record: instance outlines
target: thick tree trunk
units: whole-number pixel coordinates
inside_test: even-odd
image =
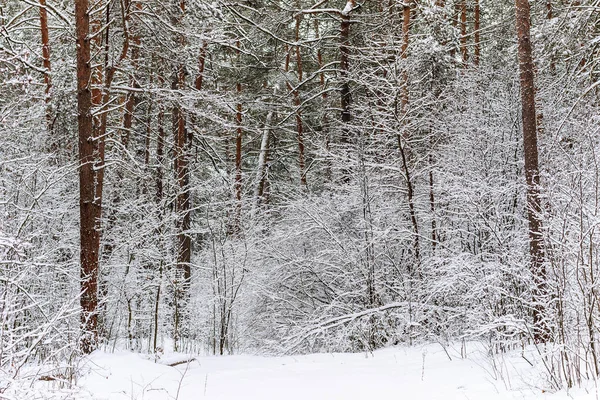
[[[454,30],[459,29],[459,26],[458,26],[460,18],[461,12],[461,2],[456,2],[454,3],[453,10],[451,15],[451,19],[452,25]],[[456,47],[453,45],[450,50],[450,54],[452,59],[454,60],[455,58],[456,51]]]
[[[87,0],[76,0],[75,5],[76,32],[77,78],[78,121],[79,150],[80,218],[81,299],[80,297],[82,337],[80,344],[81,351],[87,354],[96,349],[98,337],[97,314],[98,301],[97,294],[99,243],[99,220],[101,213],[101,206],[96,197],[97,174],[95,172],[97,145],[93,133],[92,100],[92,92],[90,86],[92,72],[91,67],[91,47],[89,35],[90,25]]]
[[[462,0],[460,6],[460,49],[462,57],[462,62],[465,67],[468,61],[467,40],[467,7],[466,0]]]
[[[526,181],[527,185],[527,211],[529,227],[529,237],[531,265],[531,270],[535,283],[533,298],[534,308],[533,312],[534,328],[534,341],[539,342],[546,342],[548,338],[548,332],[543,320],[544,308],[544,301],[543,297],[546,291],[546,273],[544,263],[544,253],[542,231],[540,191],[540,183],[538,157],[534,73],[534,66],[530,33],[530,8],[528,0],[516,0],[516,27],[518,39],[518,55],[519,63],[522,109],[523,137]]]
[[[345,7],[341,13],[340,46],[340,58],[339,69],[341,84],[340,94],[341,120],[342,121],[340,142],[343,144],[349,144],[351,141],[349,124],[352,118],[351,109],[352,98],[350,90],[349,73],[350,39],[351,12],[355,7],[355,0],[348,0]],[[348,166],[341,167],[341,182],[346,183],[350,182],[352,174]]]
[[[204,74],[206,57],[206,53],[208,45],[208,41],[204,41],[199,55],[199,69],[198,74],[195,81],[195,86],[196,90],[201,90],[203,86]]]
[[[175,139],[174,154],[174,166],[178,187],[178,191],[176,199],[177,225],[177,268],[183,272],[184,288],[188,284],[191,277],[190,261],[191,259],[191,239],[188,233],[190,226],[190,206],[189,185],[188,152],[187,133],[185,116],[177,103],[173,110],[173,127]],[[173,88],[177,90],[183,85],[184,77],[183,67],[180,67],[177,73],[177,77],[173,84]]]
[[[293,91],[294,102],[296,109],[296,117],[297,135],[299,158],[300,181],[302,186],[307,186],[305,166],[305,156],[304,152],[305,150],[303,134],[303,124],[301,106],[301,100],[297,89]],[[303,80],[303,70],[300,46],[296,45],[295,47],[296,53],[298,84],[301,84]],[[296,19],[296,24],[295,33],[296,43],[299,43],[300,39],[300,24],[301,20],[299,16]]]
[[[295,108],[295,116],[297,132],[297,137],[299,156],[298,162],[299,168],[300,182],[302,186],[306,186],[305,164],[304,155],[303,124],[301,109],[301,100],[297,89],[295,89],[289,79],[286,83],[288,90],[292,95]],[[302,81],[303,77],[302,62],[300,50],[299,46],[295,46],[295,50],[297,63],[298,85]],[[284,70],[288,76],[290,67],[291,49],[286,52],[285,66]],[[299,41],[299,35],[300,19],[296,17],[296,41]]]
[[[80,179],[81,259],[82,296],[80,301],[82,309],[82,334],[81,351],[90,352],[97,346],[98,332],[98,272],[100,241],[100,223],[102,208],[105,150],[105,139],[107,124],[107,111],[100,111],[102,105],[109,102],[109,89],[116,70],[115,66],[108,68],[109,38],[108,26],[110,22],[109,4],[106,5],[106,25],[103,30],[102,12],[96,11],[96,18],[90,20],[88,0],[76,0],[76,16],[78,108],[79,155],[81,165],[79,173]],[[98,63],[93,69],[91,56],[92,48],[96,51],[102,49],[102,37],[106,37],[104,52],[104,63]],[[122,51],[116,63],[121,62],[127,53],[129,37],[125,34]],[[100,0],[96,5],[101,11],[104,6]]]
[[[125,109],[123,120],[123,137],[122,142],[124,147],[127,148],[133,125],[134,115],[134,111],[137,101],[136,95],[135,91],[131,91],[126,94]],[[133,89],[137,89],[140,87],[135,76],[137,69],[140,49],[141,47],[141,39],[139,33],[136,33],[132,39],[131,61],[134,71],[134,75],[131,79],[130,83]],[[142,9],[142,3],[138,1],[135,4],[136,11],[140,12]],[[128,25],[130,22],[129,11],[126,11],[127,15],[125,21]]]
[[[191,279],[191,262],[192,244],[189,232],[191,225],[191,210],[189,186],[189,146],[185,114],[177,100],[173,106],[172,119],[173,139],[174,143],[173,150],[175,180],[177,184],[177,193],[175,201],[176,223],[176,281],[174,297],[174,330],[173,335],[174,347],[176,351],[180,349],[181,329],[184,318],[181,311],[185,306],[184,299],[188,296]],[[181,62],[176,68],[172,84],[172,91],[177,92],[185,87],[185,65]],[[179,5],[179,15],[174,17],[174,25],[180,26],[186,10],[185,0],[180,0]],[[177,46],[183,47],[186,39],[182,36],[178,39]]]
[[[39,0],[40,6],[40,25],[42,45],[42,51],[43,65],[45,70],[44,75],[44,81],[46,86],[45,91],[45,96],[46,110],[45,115],[48,132],[52,130],[52,115],[50,106],[52,82],[51,81],[51,71],[50,50],[49,41],[48,18],[46,6],[46,0]]]

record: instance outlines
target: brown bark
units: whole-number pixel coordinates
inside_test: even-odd
[[[175,207],[177,213],[178,213],[176,225],[177,231],[177,266],[178,270],[183,272],[183,290],[187,291],[191,277],[191,268],[190,264],[191,260],[192,243],[189,235],[189,231],[191,224],[190,197],[189,188],[189,151],[188,134],[186,124],[186,117],[179,104],[175,103],[173,111],[174,153],[174,168],[178,189]],[[173,91],[184,89],[185,84],[185,66],[181,63],[177,68],[172,86]],[[180,25],[186,9],[186,5],[185,0],[180,0],[179,7],[181,14],[177,19],[175,24]],[[185,46],[185,38],[181,36],[179,45]]]
[[[319,75],[320,79],[320,84],[322,92],[321,96],[323,103],[323,112],[321,124],[323,130],[325,134],[325,142],[326,152],[328,155],[330,148],[329,149],[330,142],[330,133],[329,133],[327,116],[326,105],[327,96],[325,78],[325,74],[323,70],[323,59],[321,50],[321,46],[318,46],[317,51],[317,59],[319,70],[321,71]],[[331,162],[328,156],[325,162],[325,178],[328,182],[331,178]],[[314,24],[316,38],[320,40],[319,23],[318,19],[315,19]]]
[[[135,91],[131,91],[126,94],[124,117],[123,115],[123,136],[122,143],[125,148],[128,146],[131,130],[133,126],[134,114],[134,109],[137,102]],[[131,61],[135,75],[137,69],[138,61],[141,44],[141,39],[139,33],[136,33],[132,39]],[[130,82],[131,86],[136,90],[140,87],[137,80],[134,75]],[[129,10],[124,10],[127,14],[123,17],[128,26],[130,23],[130,15]],[[137,11],[142,11],[142,3],[138,1],[134,4]],[[128,9],[131,5],[128,3]]]
[[[460,49],[462,57],[462,62],[465,67],[468,61],[467,40],[467,7],[466,0],[462,0],[460,6]]]
[[[95,197],[96,193],[95,187],[97,178],[94,168],[96,163],[97,143],[94,139],[93,130],[92,105],[92,92],[89,85],[92,76],[91,61],[91,45],[89,37],[89,32],[90,25],[87,0],[76,0],[75,5],[76,30],[77,82],[79,157],[80,164],[79,173],[80,195],[80,252],[81,296],[80,300],[82,337],[80,344],[81,351],[87,354],[92,352],[97,347],[98,333],[98,317],[97,313],[98,301],[97,294],[99,242],[99,220],[101,213],[101,206]]]
[[[179,350],[181,335],[181,323],[183,319],[182,310],[185,306],[184,300],[188,296],[191,279],[191,264],[192,242],[189,233],[191,225],[191,210],[189,186],[189,147],[186,116],[179,103],[175,100],[172,113],[173,145],[173,157],[175,178],[177,183],[177,193],[175,201],[176,223],[176,283],[174,297],[174,323],[173,332],[174,350]],[[185,66],[182,62],[176,67],[171,87],[174,93],[185,87]],[[180,26],[186,9],[185,0],[180,0],[179,5],[180,14],[173,17],[174,26]],[[181,47],[185,46],[185,37],[181,35],[175,44]]]
[[[79,170],[80,190],[81,296],[80,302],[82,310],[81,318],[82,330],[81,350],[85,353],[93,351],[97,347],[98,333],[98,274],[100,239],[100,220],[102,212],[102,204],[104,169],[105,138],[107,123],[107,112],[100,112],[101,105],[108,103],[110,86],[116,70],[115,66],[108,68],[108,25],[110,21],[109,6],[106,5],[106,26],[104,36],[100,33],[103,27],[102,13],[96,12],[97,18],[90,20],[88,0],[76,0],[75,4],[77,59],[79,157],[81,165]],[[100,63],[92,69],[92,50],[97,51],[101,49],[103,36],[106,37],[104,52],[104,64]],[[117,63],[123,60],[127,52],[128,38],[126,33],[122,51]],[[104,3],[100,2],[96,6],[102,9]]]
[[[206,57],[206,52],[208,44],[208,42],[204,41],[202,47],[200,51],[199,60],[199,69],[198,74],[195,81],[195,87],[197,90],[201,90],[203,85],[204,74]]]
[[[452,27],[453,25],[454,30],[458,29],[458,27],[461,11],[461,3],[459,2],[455,2],[454,5],[451,17]],[[450,54],[452,59],[455,59],[456,49],[457,48],[453,45],[450,50]]]
[[[474,39],[475,43],[474,54],[474,65],[479,67],[480,59],[480,16],[481,12],[480,7],[480,0],[475,0],[475,4],[474,17],[475,18],[474,25]]]
[[[44,82],[46,86],[45,91],[46,115],[46,122],[48,130],[51,131],[52,122],[52,118],[50,105],[52,84],[50,75],[51,71],[50,50],[49,41],[48,18],[46,6],[46,0],[40,0],[40,25],[42,45],[42,51],[43,65],[45,69],[44,76]]]
[[[91,72],[91,83],[92,87],[91,91],[92,95],[92,103],[93,107],[99,107],[102,103],[102,87],[103,63],[95,63],[96,65]],[[90,28],[91,30],[90,35],[92,36],[91,45],[94,49],[96,51],[102,48],[102,40],[104,35],[99,33],[101,30],[103,25],[103,21],[101,17],[102,13],[96,11],[96,17],[90,21]],[[94,123],[95,129],[99,129],[101,123],[100,121],[101,117],[97,114],[94,115]],[[98,6],[102,7],[104,1],[100,0]],[[108,57],[107,51],[103,54]],[[108,5],[107,7],[107,19],[108,17]]]
[[[544,252],[542,232],[540,188],[536,117],[535,87],[534,80],[534,64],[532,54],[532,46],[530,34],[530,8],[528,0],[515,0],[516,20],[516,28],[518,40],[518,52],[521,93],[524,155],[527,190],[526,196],[527,202],[527,214],[529,226],[529,249],[531,261],[530,267],[535,284],[533,299],[534,306],[533,313],[534,331],[533,335],[536,342],[545,342],[549,339],[547,328],[543,322],[544,304],[543,297],[546,291],[546,272],[544,264]]]
[[[191,277],[190,260],[191,262],[191,239],[188,233],[190,226],[190,207],[189,184],[188,158],[187,149],[188,149],[186,123],[185,116],[178,104],[175,104],[173,111],[173,127],[175,139],[174,154],[174,167],[178,189],[178,193],[176,198],[177,226],[177,268],[183,272],[184,286],[187,286]],[[180,66],[173,84],[173,90],[180,89],[184,82],[185,77],[184,75],[183,66]]]
[[[305,162],[303,132],[303,124],[301,106],[301,101],[298,90],[294,88],[288,79],[287,86],[289,91],[292,95],[295,108],[295,116],[297,132],[297,137],[299,156],[299,162],[300,182],[302,186],[306,186]],[[300,46],[295,46],[296,63],[297,67],[298,85],[303,81],[303,70]],[[295,39],[297,43],[300,39],[299,35],[300,25],[300,17],[297,17],[295,27]],[[289,71],[291,52],[289,48],[286,55],[285,69],[286,75]]]

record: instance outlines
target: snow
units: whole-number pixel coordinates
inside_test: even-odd
[[[37,381],[34,385],[12,386],[10,390],[0,394],[0,400],[193,400],[201,399],[224,400],[392,400],[519,400],[598,400],[600,396],[596,382],[590,381],[572,390],[553,393],[548,390],[541,363],[536,364],[536,348],[491,357],[480,343],[467,343],[466,358],[461,357],[461,345],[444,347],[438,344],[409,347],[399,347],[358,354],[316,354],[301,356],[267,357],[245,355],[225,356],[195,356],[188,354],[168,354],[154,362],[154,356],[127,352],[107,353],[98,351],[80,362],[76,387],[67,389],[54,382]]]
[[[343,10],[342,9],[342,13],[343,15],[347,15],[354,9],[352,1],[348,1],[345,6]]]
[[[124,352],[113,354],[96,352],[88,359],[83,375],[78,382],[81,392],[77,398],[100,400],[157,400],[167,399],[190,400],[196,399],[243,400],[282,400],[383,399],[431,400],[465,399],[478,400],[544,399],[555,400],[569,399],[584,400],[598,399],[598,393],[591,382],[587,390],[583,388],[553,394],[543,389],[545,385],[539,367],[533,367],[517,352],[502,356],[495,356],[493,364],[482,345],[469,343],[467,358],[460,358],[460,346],[444,348],[438,344],[423,346],[391,348],[368,353],[354,354],[317,354],[302,356],[268,357],[236,355],[195,357],[192,361],[172,367],[164,364],[192,359],[189,355],[168,355],[155,364],[151,356]]]

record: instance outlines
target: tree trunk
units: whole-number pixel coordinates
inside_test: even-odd
[[[452,26],[454,30],[458,29],[458,25],[461,13],[461,3],[457,1],[457,2],[454,3],[453,10],[451,16],[451,18]],[[450,51],[450,52],[451,57],[454,61],[456,52],[456,47],[452,44]]]
[[[199,69],[198,74],[195,81],[195,86],[196,90],[201,90],[203,85],[204,71],[205,70],[206,52],[208,46],[208,42],[204,40],[202,47],[200,51],[199,60]]]
[[[177,268],[183,272],[184,286],[187,286],[191,277],[190,261],[191,259],[191,239],[188,233],[190,226],[190,202],[189,189],[188,150],[186,123],[185,116],[177,103],[173,110],[173,127],[175,139],[174,154],[174,166],[178,187],[178,191],[176,200],[177,224]],[[182,87],[185,78],[184,75],[183,66],[181,66],[178,71],[173,86],[174,91]]]
[[[342,121],[340,142],[343,144],[348,144],[351,142],[349,124],[352,118],[351,111],[351,107],[352,99],[350,91],[349,74],[350,36],[351,13],[355,6],[355,0],[348,0],[345,7],[341,13],[342,19],[340,33],[340,57],[339,70],[341,82],[340,98],[341,114],[341,123]],[[350,182],[352,173],[348,166],[341,167],[341,182],[346,183]],[[343,162],[348,165],[349,160]]]
[[[76,31],[78,126],[79,146],[80,222],[81,296],[80,300],[82,336],[79,349],[84,353],[88,354],[97,348],[98,331],[97,320],[98,322],[97,308],[98,304],[97,291],[99,245],[99,220],[101,213],[101,206],[95,197],[96,193],[97,175],[95,171],[97,144],[93,136],[92,99],[92,92],[90,86],[92,72],[91,63],[90,25],[87,0],[76,0],[75,5]]]
[[[269,143],[271,131],[271,126],[274,114],[274,110],[270,109],[267,115],[263,131],[260,150],[257,167],[256,184],[254,192],[254,200],[255,202],[253,208],[256,210],[262,203],[265,184],[267,177],[267,164],[269,148]],[[274,97],[277,92],[275,88],[274,93]],[[254,216],[255,212],[252,213]]]
[[[124,117],[123,118],[123,138],[122,142],[124,147],[127,148],[133,124],[134,114],[134,109],[137,102],[135,91],[129,91],[126,96]],[[137,33],[133,36],[132,41],[133,46],[131,53],[131,60],[134,72],[134,77],[130,80],[132,88],[137,89],[140,87],[135,76],[137,69],[139,55],[141,44],[141,40],[140,35]],[[142,9],[142,2],[136,2],[136,9],[139,13]],[[130,22],[129,12],[127,11],[126,23]]]
[[[401,114],[403,118],[403,124],[405,125],[404,132],[397,134],[398,148],[400,152],[402,164],[407,185],[407,198],[409,207],[409,211],[414,234],[413,249],[417,261],[420,261],[420,249],[418,225],[414,203],[414,191],[407,158],[405,146],[403,142],[409,136],[406,127],[408,124],[408,107],[409,101],[408,78],[408,73],[406,69],[403,72],[403,78],[401,108]],[[408,55],[407,51],[409,44],[411,16],[411,5],[406,3],[403,6],[403,19],[402,30],[403,38],[401,50],[401,58],[406,60]]]
[[[297,140],[298,142],[299,158],[300,180],[302,186],[307,186],[306,176],[303,131],[303,125],[301,109],[301,101],[297,88],[294,92],[294,101],[296,109]],[[303,70],[301,54],[301,47],[296,44],[296,59],[297,63],[298,85],[302,84],[303,78]],[[300,26],[301,20],[299,15],[296,19],[295,38],[297,44],[300,40]]]
[[[236,120],[237,126],[236,130],[235,153],[235,212],[233,226],[233,234],[239,234],[241,230],[241,219],[242,197],[242,145],[243,141],[242,116],[242,104],[238,101],[236,108]],[[236,85],[236,90],[239,96],[241,96],[242,86],[239,81]]]
[[[301,107],[301,102],[298,89],[294,89],[288,78],[287,83],[286,82],[289,91],[292,95],[295,108],[295,116],[297,132],[297,137],[299,156],[299,168],[300,182],[302,186],[306,186],[305,164],[304,155],[303,126]],[[297,63],[298,85],[302,81],[303,77],[301,54],[299,46],[295,46]],[[285,71],[288,76],[292,49],[287,50],[285,64]],[[299,33],[300,19],[296,17],[296,41],[299,41]]]
[[[480,13],[481,15],[480,8],[480,0],[475,0],[475,4],[474,17],[475,18],[474,25],[474,39],[475,43],[474,54],[474,65],[479,67],[480,59]]]
[[[467,7],[466,0],[462,0],[460,6],[461,11],[460,18],[460,47],[462,58],[462,62],[465,67],[468,61],[467,40]]]
[[[349,134],[347,125],[351,119],[351,97],[349,85],[349,57],[350,51],[349,46],[350,24],[351,23],[350,14],[355,5],[355,0],[348,0],[344,10],[342,12],[341,32],[340,51],[340,74],[342,83],[341,88],[341,118],[343,126],[343,135],[342,139],[345,143],[349,141]]]
[[[162,106],[158,106],[160,107],[157,120],[158,130],[157,144],[156,155],[158,164],[156,172],[156,194],[157,204],[161,205],[163,198],[163,175],[164,177],[163,169],[165,164],[164,151],[165,137],[165,133],[163,125],[164,113]]]
[[[174,349],[178,352],[181,338],[181,326],[184,321],[181,310],[185,307],[184,300],[188,296],[191,277],[191,261],[192,243],[189,234],[191,222],[189,183],[189,154],[188,134],[186,124],[186,116],[179,103],[175,101],[172,114],[173,132],[174,145],[173,150],[175,179],[177,184],[177,193],[175,201],[176,223],[176,281],[174,297],[174,331],[173,335]],[[173,93],[185,88],[185,66],[181,61],[176,68],[172,84]],[[174,17],[174,26],[180,26],[186,9],[185,0],[180,0],[179,5],[179,15]],[[182,48],[185,44],[185,39],[182,35],[176,44]]]
[[[430,153],[429,157],[429,164],[430,168],[429,173],[429,197],[431,217],[431,231],[432,249],[432,253],[436,252],[435,251],[438,239],[436,222],[435,209],[435,197],[434,188],[433,165],[433,157]]]
[[[322,109],[323,113],[321,123],[322,129],[325,135],[325,149],[327,156],[325,163],[325,180],[330,182],[331,176],[331,161],[329,156],[330,146],[330,133],[328,127],[327,113],[326,106],[327,96],[325,78],[325,74],[323,70],[324,64],[320,45],[317,49],[317,61],[320,72],[319,76],[321,89],[322,91],[321,96],[323,104]],[[320,39],[319,24],[318,19],[314,19],[315,34],[318,41]]]
[[[528,0],[516,0],[516,27],[518,39],[518,57],[519,63],[522,109],[523,139],[525,166],[525,174],[527,186],[527,212],[529,227],[529,249],[531,261],[531,270],[535,284],[533,296],[534,310],[533,309],[534,337],[535,342],[546,342],[548,338],[548,332],[543,320],[544,308],[544,301],[543,297],[546,291],[546,273],[544,263],[544,253],[542,231],[540,191],[540,183],[538,157],[534,74],[534,67],[530,34],[530,8]]]
[[[45,91],[46,115],[45,113],[47,129],[50,133],[52,130],[52,117],[50,105],[52,84],[50,75],[51,69],[50,53],[49,40],[48,19],[46,5],[46,0],[40,0],[40,25],[42,45],[42,51],[43,65],[45,69],[44,76],[44,81],[46,86]]]

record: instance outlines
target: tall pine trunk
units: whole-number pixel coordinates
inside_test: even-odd
[[[52,117],[50,105],[52,84],[50,72],[51,70],[50,51],[49,40],[48,17],[46,6],[46,0],[39,0],[40,8],[40,26],[42,45],[42,51],[43,65],[45,70],[44,75],[44,82],[46,86],[45,91],[45,97],[46,109],[45,114],[46,120],[46,124],[48,131],[52,131]]]
[[[518,53],[521,93],[524,155],[527,190],[526,196],[527,202],[527,215],[529,227],[529,242],[530,266],[535,284],[533,291],[533,318],[534,326],[533,337],[535,342],[546,342],[548,338],[548,332],[543,320],[544,308],[544,295],[546,291],[546,272],[544,264],[544,253],[542,233],[540,186],[536,117],[534,70],[530,32],[530,8],[528,0],[516,0],[516,27],[518,39]]]
[[[293,92],[294,102],[296,109],[297,138],[299,155],[299,161],[300,179],[301,185],[305,187],[307,184],[305,166],[305,150],[303,134],[303,125],[300,96],[297,87]],[[295,46],[296,54],[298,81],[298,85],[301,85],[303,80],[303,70],[301,54],[301,48],[298,44]],[[301,19],[299,15],[296,19],[295,36],[296,43],[299,43],[300,39],[300,27]]]
[[[90,24],[88,10],[89,6],[87,0],[76,0],[75,5],[76,30],[77,83],[79,154],[80,216],[80,252],[81,298],[80,296],[82,333],[80,348],[83,353],[90,353],[97,347],[98,331],[98,317],[97,313],[98,301],[97,293],[98,283],[99,230],[98,224],[101,213],[101,205],[96,198],[97,175],[95,171],[97,144],[93,134],[92,99],[92,92],[90,85],[92,72],[91,65],[91,47],[89,33]]]

